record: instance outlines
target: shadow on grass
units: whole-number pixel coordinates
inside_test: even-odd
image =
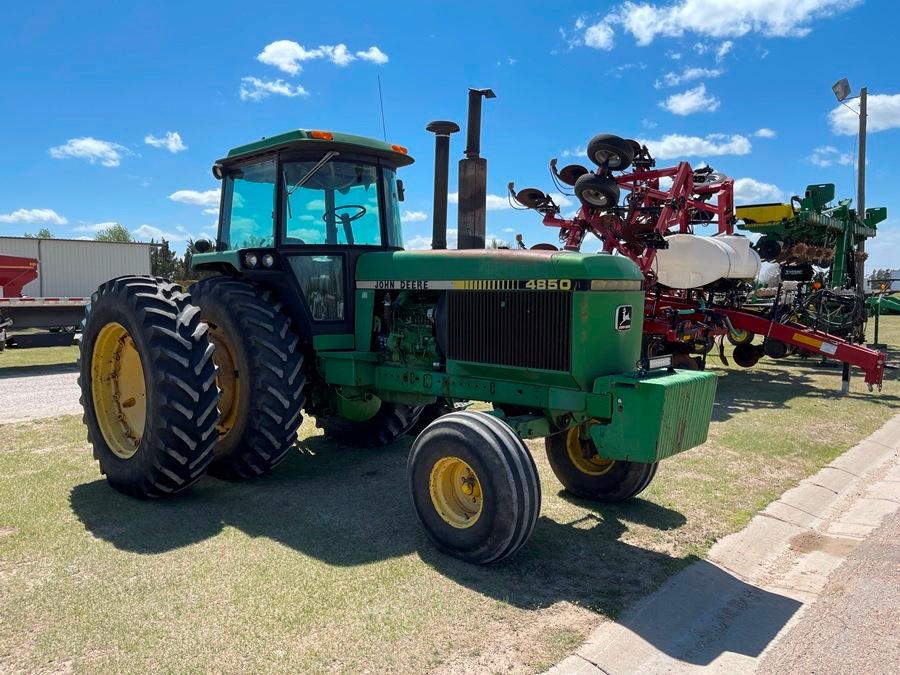
[[[42,365],[28,365],[0,367],[0,379],[4,379],[68,373],[75,373],[79,370],[76,362],[69,363]]]
[[[792,357],[784,360],[766,362],[770,365],[783,366],[789,370],[723,368],[717,371],[719,377],[712,419],[720,422],[752,410],[778,409],[788,407],[792,400],[802,398],[854,400],[863,398],[868,402],[893,408],[900,408],[900,397],[882,392],[870,392],[854,391],[846,395],[839,393],[841,364],[831,361],[822,364],[816,359],[803,359]],[[834,374],[834,389],[824,389],[822,383],[814,380],[811,375]],[[898,370],[886,370],[884,381],[898,380]],[[858,383],[862,378],[862,373],[854,368],[852,376]]]
[[[73,511],[91,533],[123,550],[150,555],[160,554],[209,539],[231,526],[252,537],[268,537],[305,555],[337,566],[356,566],[418,552],[421,560],[455,582],[497,600],[528,609],[547,607],[566,600],[609,617],[617,617],[626,606],[653,591],[667,578],[698,560],[694,557],[678,558],[630,544],[621,539],[629,523],[665,530],[677,529],[687,521],[681,513],[639,498],[619,505],[596,504],[563,496],[588,512],[575,522],[561,523],[541,516],[529,541],[517,554],[500,563],[480,568],[441,554],[430,545],[415,518],[408,493],[406,473],[407,441],[379,451],[340,448],[318,436],[304,442],[305,453],[295,453],[271,475],[253,482],[229,483],[207,478],[185,495],[171,500],[139,501],[118,494],[102,480],[76,486],[69,495]],[[716,567],[716,583],[742,594],[752,588]],[[783,624],[771,626],[773,637]]]

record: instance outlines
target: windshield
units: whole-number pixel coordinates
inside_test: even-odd
[[[333,158],[312,171],[322,160],[284,162],[282,179],[284,199],[283,211],[284,235],[284,244],[382,245],[382,227],[379,203],[379,189],[378,168],[375,164]]]

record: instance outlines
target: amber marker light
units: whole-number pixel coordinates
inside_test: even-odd
[[[313,130],[308,132],[308,134],[311,138],[323,140],[333,140],[333,133],[326,131],[317,130]]]

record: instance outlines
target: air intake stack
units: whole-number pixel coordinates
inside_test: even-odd
[[[434,121],[427,125],[426,130],[435,134],[434,200],[433,205],[433,230],[432,249],[447,249],[447,209],[449,177],[449,155],[450,135],[461,130],[456,122],[448,121]]]
[[[495,93],[490,89],[469,89],[468,102],[467,143],[464,159],[460,160],[458,170],[459,187],[458,192],[458,249],[477,249],[485,247],[486,221],[487,160],[480,156],[481,112],[483,98],[496,98]]]

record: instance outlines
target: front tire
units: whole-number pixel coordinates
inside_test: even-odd
[[[79,356],[79,383],[88,441],[110,485],[122,493],[141,498],[159,497],[184,491],[202,476],[212,459],[216,435],[218,393],[212,343],[208,340],[208,330],[190,296],[176,285],[158,278],[133,276],[110,280],[93,294],[83,322]]]
[[[578,426],[545,438],[545,447],[552,470],[565,489],[574,496],[595,501],[616,503],[630,499],[645,490],[656,474],[658,463],[643,463],[606,459],[598,456],[592,442],[581,440]]]
[[[408,463],[408,477],[416,514],[428,537],[442,552],[471,563],[485,564],[499,561],[515,553],[529,539],[539,515],[541,496],[537,471],[533,459],[522,441],[505,422],[483,412],[462,411],[444,415],[428,426],[417,438],[411,450]]]
[[[282,310],[282,304],[271,292],[244,281],[224,276],[216,276],[199,281],[191,287],[192,296],[199,307],[202,319],[210,326],[210,339],[216,346],[216,362],[219,367],[218,383],[222,391],[222,411],[214,459],[209,469],[212,475],[231,480],[257,477],[269,472],[284,459],[295,444],[302,417],[305,379],[299,336],[291,329],[290,320]]]

